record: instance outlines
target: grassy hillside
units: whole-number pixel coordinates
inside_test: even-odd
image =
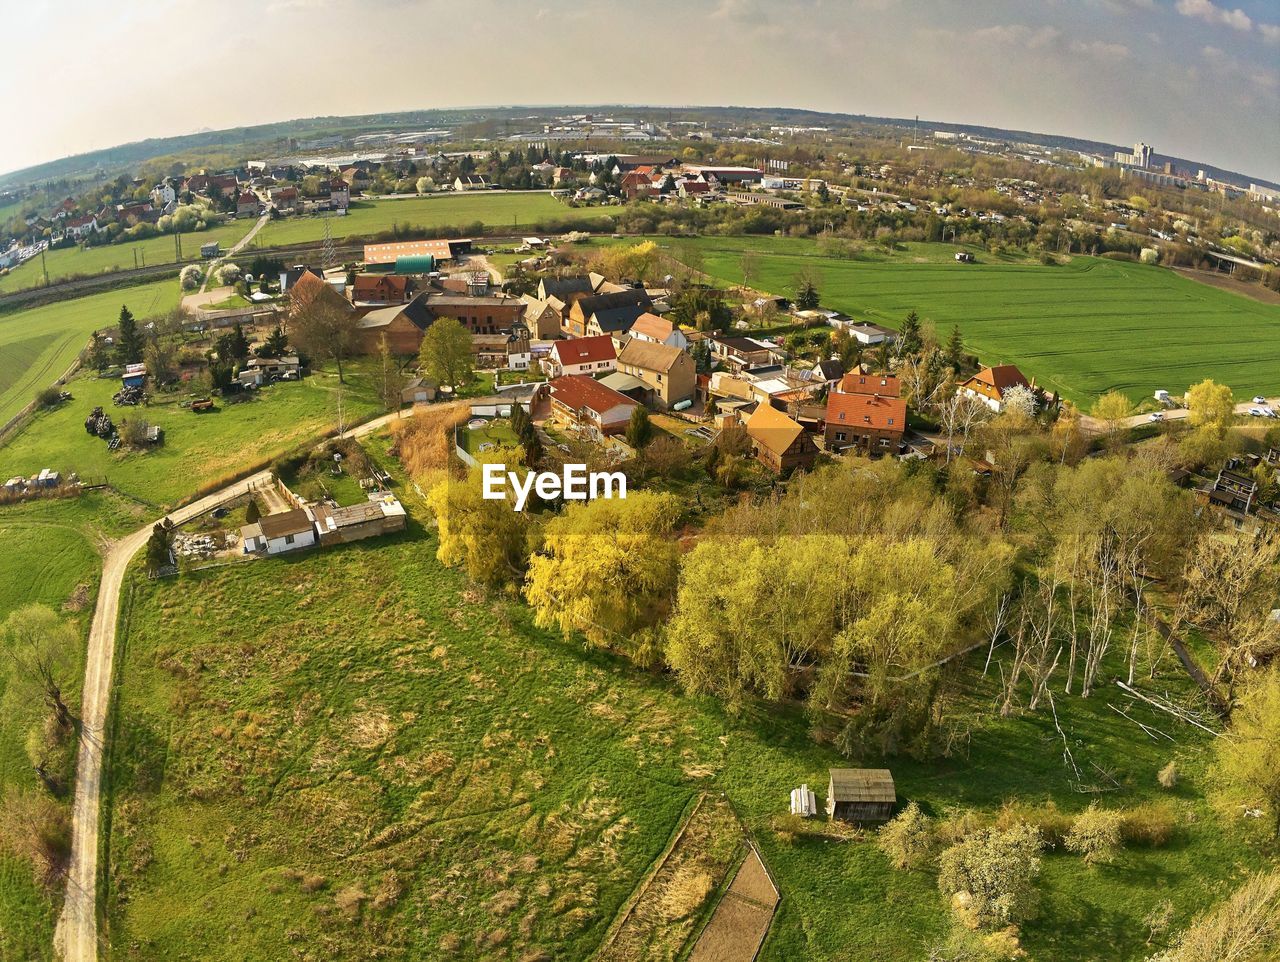
[[[955,264],[952,245],[908,245],[893,254],[869,251],[854,261],[820,256],[816,243],[805,238],[708,237],[676,243],[675,249],[696,249],[707,272],[726,283],[742,282],[742,250],[758,250],[756,288],[789,295],[794,289],[796,275],[805,268],[816,273],[823,306],[894,327],[913,308],[944,337],[958,324],[968,347],[986,363],[1015,363],[1046,388],[1082,404],[1114,388],[1138,400],[1161,388],[1177,393],[1207,376],[1232,386],[1239,398],[1280,391],[1280,309],[1186,279],[1166,269],[1081,256],[1062,266],[1044,266],[977,252],[978,264]]]
[[[893,872],[872,840],[785,839],[770,827],[796,785],[825,786],[827,768],[848,763],[812,739],[796,714],[750,707],[735,718],[710,699],[687,699],[666,680],[534,629],[523,606],[486,597],[434,560],[435,539],[415,524],[405,535],[162,582],[135,579],[127,622],[111,807],[108,931],[112,960],[276,958],[296,944],[324,945],[335,957],[366,957],[377,948],[394,956],[462,959],[587,958],[698,792],[726,792],[753,831],[784,898],[762,958],[916,962],[945,932],[948,914],[930,874]],[[1212,813],[1202,798],[1205,737],[1183,727],[1158,745],[1106,706],[1115,696],[1100,691],[1094,699],[1060,698],[1056,707],[1078,765],[1105,767],[1117,788],[1100,796],[1110,806],[1130,806],[1159,795],[1155,772],[1175,755],[1185,779],[1167,799],[1176,814],[1176,837],[1165,849],[1127,849],[1113,865],[1087,869],[1076,856],[1056,851],[1045,855],[1043,914],[1022,933],[1031,957],[1058,962],[1143,959],[1149,952],[1142,916],[1168,897],[1180,926],[1262,859]],[[961,668],[962,711],[985,709],[966,750],[929,764],[890,759],[900,795],[939,815],[969,807],[991,815],[1010,797],[1078,812],[1097,796],[1075,792],[1048,713],[1003,720],[988,713],[999,683],[978,661]],[[1189,683],[1168,663],[1150,685],[1178,694]],[[1135,704],[1133,717],[1167,731],[1172,723]]]
[[[372,234],[405,224],[428,230],[442,226],[464,230],[477,223],[493,227],[510,227],[514,234],[536,222],[570,219],[596,219],[608,216],[610,212],[607,208],[573,208],[543,192],[527,193],[448,193],[395,200],[354,202],[345,216],[328,218],[334,238]],[[281,246],[323,239],[323,219],[315,217],[286,218],[268,223],[255,238],[253,247]]]
[[[178,259],[173,236],[165,235],[138,241],[106,245],[85,249],[77,247],[46,251],[44,265],[52,282],[74,276],[107,273],[151,265],[175,263]],[[181,235],[183,262],[200,261],[200,245],[214,241],[219,241],[225,251],[247,233],[255,221],[247,219],[227,223],[202,231]],[[41,259],[37,257],[14,269],[0,280],[0,293],[42,286],[45,282]]]
[[[165,313],[177,305],[180,291],[174,278],[147,284],[0,315],[0,423],[4,423],[32,400],[37,391],[49,385],[68,368],[86,344],[92,331],[116,324],[122,304],[127,305],[138,319]]]

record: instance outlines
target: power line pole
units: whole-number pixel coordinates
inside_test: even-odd
[[[330,220],[328,216],[323,216],[324,234],[324,241],[322,259],[322,266],[326,271],[333,266],[333,263],[336,258],[330,224]]]

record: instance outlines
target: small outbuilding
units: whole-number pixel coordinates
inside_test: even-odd
[[[896,790],[891,773],[888,769],[831,769],[827,802],[827,812],[830,817],[850,821],[884,821],[891,818],[896,804]]]

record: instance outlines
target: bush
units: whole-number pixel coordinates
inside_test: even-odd
[[[1103,809],[1095,802],[1076,817],[1065,841],[1066,849],[1081,855],[1086,865],[1109,861],[1120,845],[1123,816],[1120,812]]]
[[[952,907],[967,925],[984,928],[1003,927],[1035,915],[1038,899],[1035,882],[1040,872],[1040,853],[1043,843],[1037,830],[1023,823],[1012,830],[1003,832],[993,829],[981,830],[943,852],[939,860],[939,888],[950,901]]]
[[[36,407],[43,408],[51,408],[55,407],[60,403],[61,397],[61,392],[59,388],[50,386],[38,391],[35,397]]]
[[[183,290],[195,290],[199,285],[203,278],[203,273],[198,265],[190,264],[183,268],[180,274],[180,284]]]
[[[995,820],[994,826],[1001,831],[1008,831],[1021,824],[1029,825],[1037,829],[1046,844],[1053,847],[1063,844],[1072,826],[1072,818],[1059,810],[1051,799],[1042,806],[1033,806],[1024,802],[1006,800]]]
[[[878,844],[895,868],[902,870],[920,867],[930,859],[936,841],[931,819],[923,813],[915,802],[911,802],[900,814],[879,829]]]
[[[941,846],[953,846],[987,827],[988,821],[985,816],[972,810],[965,810],[948,817],[939,822],[936,829],[937,841]]]
[[[1168,843],[1177,829],[1177,816],[1173,805],[1165,800],[1144,803],[1121,812],[1122,821],[1120,828],[1121,836],[1125,844],[1152,847],[1160,847]]]
[[[1157,775],[1158,782],[1161,787],[1167,790],[1171,790],[1176,787],[1178,779],[1178,773],[1176,761],[1170,761],[1167,765],[1162,768]]]

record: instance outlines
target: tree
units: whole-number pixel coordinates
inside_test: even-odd
[[[1280,871],[1255,873],[1247,879],[1224,901],[1196,918],[1176,940],[1172,948],[1153,957],[1149,962],[1259,962],[1276,958],[1280,950]]]
[[[1035,393],[1029,388],[1021,384],[1017,384],[1007,389],[1003,394],[1003,404],[1006,412],[1015,412],[1020,413],[1028,418],[1034,417],[1037,411],[1038,403]]]
[[[343,362],[352,352],[357,342],[357,315],[334,291],[322,292],[304,304],[294,303],[290,319],[290,337],[298,347],[314,359],[335,361],[340,383],[344,383]]]
[[[427,330],[420,347],[419,360],[422,369],[442,386],[450,386],[456,391],[461,389],[473,376],[471,344],[471,336],[463,325],[454,318],[442,317],[436,319]]]
[[[472,469],[464,479],[445,478],[428,490],[427,503],[437,519],[439,544],[436,557],[445,565],[462,566],[470,578],[482,584],[497,585],[522,580],[527,560],[529,522],[525,513],[517,511],[504,499],[492,500],[482,498],[481,469]],[[516,464],[523,458],[522,452],[508,448],[487,453],[484,460],[494,463]]]
[[[755,250],[745,249],[740,253],[740,268],[743,278],[743,287],[753,288],[757,279],[759,268],[759,255]]]
[[[647,409],[642,405],[638,405],[632,412],[625,433],[626,442],[634,449],[638,451],[644,448],[652,440],[654,429]]]
[[[277,324],[265,340],[258,352],[260,357],[269,358],[278,358],[284,356],[288,346],[288,338],[280,324]]]
[[[147,543],[146,550],[147,563],[151,571],[157,571],[172,564],[172,546],[175,534],[175,527],[168,517],[162,519],[155,525]]]
[[[118,363],[123,364],[141,363],[143,356],[144,340],[133,315],[126,306],[122,306],[118,323],[117,356]]]
[[[911,310],[904,319],[898,339],[898,354],[909,356],[919,354],[922,349],[923,345],[919,316],[915,310]]]
[[[1189,410],[1188,420],[1195,427],[1212,427],[1224,432],[1234,420],[1234,398],[1231,389],[1225,385],[1219,385],[1209,378],[1189,388],[1185,399]]]
[[[435,183],[432,177],[428,176],[424,176],[417,179],[415,186],[417,193],[422,194],[429,193],[433,191],[435,187]]]
[[[1273,837],[1280,836],[1280,667],[1273,667],[1253,677],[1232,711],[1230,730],[1214,741],[1215,760],[1212,773],[1226,799],[1252,807],[1264,808],[1270,820]]]
[[[381,378],[379,394],[385,408],[389,411],[398,411],[402,408],[403,392],[406,380],[395,357],[391,353],[385,332],[379,339],[379,355],[381,371]]]
[[[942,853],[939,860],[939,887],[957,913],[967,922],[981,928],[994,928],[1017,923],[1034,916],[1038,902],[1035,884],[1040,872],[1042,840],[1036,827],[1022,823],[1009,830],[985,829],[971,835]]]
[[[961,332],[958,325],[954,325],[946,346],[946,358],[949,365],[958,373],[962,370],[964,358],[964,344]]]
[[[794,302],[796,307],[801,310],[814,310],[820,305],[820,297],[814,276],[809,271],[803,271],[796,277]]]
[[[260,519],[261,515],[256,499],[250,499],[246,506],[245,519],[247,524],[254,524]]]
[[[1114,443],[1118,440],[1124,422],[1132,413],[1133,405],[1123,393],[1114,390],[1102,395],[1094,402],[1091,411],[1092,416],[1103,423],[1109,442]]]
[[[248,358],[250,347],[249,341],[243,331],[241,323],[237,320],[230,335],[229,347],[231,352],[230,357],[237,361],[242,361]]]
[[[877,834],[877,843],[896,869],[914,869],[926,864],[932,854],[936,841],[931,819],[922,812],[916,802],[912,801],[897,816],[880,828]]]
[[[64,683],[73,677],[73,664],[79,641],[76,631],[70,624],[59,619],[54,610],[42,605],[29,605],[12,612],[0,628],[0,653],[9,667],[13,691],[20,697],[25,696],[42,699],[60,729],[70,731],[73,719],[63,694]]]
[[[1122,812],[1103,809],[1094,801],[1086,810],[1075,817],[1064,843],[1066,849],[1081,855],[1086,865],[1109,861],[1121,845]]]
[[[511,425],[524,451],[524,464],[529,467],[534,467],[542,457],[543,451],[541,439],[529,413],[520,402],[512,405],[511,414]]]
[[[655,663],[660,656],[659,629],[670,610],[676,588],[679,548],[672,535],[681,510],[678,499],[668,493],[639,492],[622,499],[603,499],[572,505],[546,525],[542,550],[531,558],[524,592],[540,627],[559,628],[566,638],[579,631],[591,645],[622,651],[643,667]]]

